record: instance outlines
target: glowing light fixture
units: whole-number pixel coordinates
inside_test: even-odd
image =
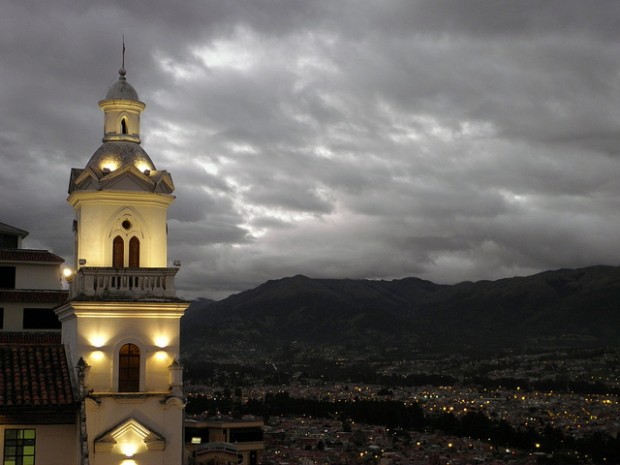
[[[162,335],[155,337],[155,345],[160,348],[166,348],[170,342],[168,337],[163,335]]]
[[[104,160],[100,166],[102,171],[105,173],[108,173],[114,171],[118,168],[118,162],[115,160]]]
[[[155,358],[159,361],[163,361],[167,359],[168,356],[166,352],[164,351],[157,351],[155,354]]]
[[[73,281],[74,275],[74,270],[68,267],[62,269],[62,275],[65,280],[69,283],[70,283]]]
[[[91,360],[97,362],[103,360],[104,356],[104,355],[103,351],[99,350],[96,350],[91,353]]]
[[[96,348],[100,348],[104,346],[105,344],[105,340],[103,336],[101,335],[95,335],[90,338],[90,342],[92,346]]]
[[[137,444],[133,443],[124,443],[120,444],[121,451],[125,456],[129,458],[134,456],[137,450],[138,446]]]
[[[150,168],[147,164],[143,162],[140,162],[136,164],[136,168],[140,171],[147,175],[147,176],[150,175]]]

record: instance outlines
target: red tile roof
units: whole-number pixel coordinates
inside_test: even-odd
[[[29,262],[52,263],[64,263],[64,259],[46,250],[26,249],[0,249],[0,261],[24,261]]]
[[[15,331],[0,331],[0,345],[57,345],[61,344],[61,334],[60,330],[51,332]]]
[[[32,303],[42,303],[57,304],[64,303],[68,298],[69,292],[65,290],[52,291],[46,290],[0,290],[0,302],[7,303],[11,302]]]
[[[0,411],[7,408],[12,409],[16,407],[59,407],[75,405],[76,401],[73,392],[64,346],[57,343],[57,345],[8,345],[0,346]]]

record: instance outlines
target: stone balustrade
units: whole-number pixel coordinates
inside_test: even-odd
[[[154,297],[167,298],[176,296],[174,281],[178,268],[123,268],[91,267],[81,267],[77,272],[71,284],[70,295],[72,299],[78,296],[93,297],[104,297],[135,298]]]

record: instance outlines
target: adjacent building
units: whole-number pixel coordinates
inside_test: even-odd
[[[186,431],[186,439],[191,455],[192,462],[196,465],[226,465],[230,464],[249,465],[258,465],[260,454],[264,448],[263,435],[263,421],[258,419],[213,417],[204,419],[189,419],[185,421]]]
[[[77,447],[70,449],[57,446],[61,444],[72,444],[77,446],[79,403],[71,378],[71,372],[65,353],[65,348],[61,342],[60,323],[54,312],[54,307],[67,300],[68,291],[61,289],[61,266],[65,260],[46,250],[24,249],[21,244],[28,232],[0,222],[0,434],[3,446],[0,450],[3,464],[78,464]]]
[[[68,292],[61,289],[61,265],[65,262],[62,258],[46,250],[26,249],[22,248],[22,240],[27,236],[28,232],[0,222],[0,330],[5,331],[18,332],[23,330],[32,331],[60,331],[60,324],[52,308],[67,300]]]

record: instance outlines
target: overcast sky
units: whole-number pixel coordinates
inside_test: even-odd
[[[169,258],[183,261],[176,281],[180,296],[219,298],[254,287],[267,280],[300,274],[312,277],[390,279],[415,276],[442,283],[509,277],[558,268],[620,263],[620,1],[545,1],[235,0],[68,1],[0,0],[0,221],[30,231],[25,247],[49,249],[72,262],[72,210],[66,202],[70,168],[82,168],[101,143],[104,117],[96,104],[117,79],[125,34],[127,78],[148,106],[142,118],[143,146],[157,167],[171,172],[178,197],[169,211]]]

